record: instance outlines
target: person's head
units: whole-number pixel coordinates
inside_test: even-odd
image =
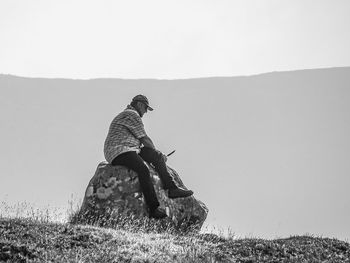
[[[149,109],[149,111],[153,111],[153,108],[149,106],[149,103],[147,97],[143,95],[138,95],[133,98],[131,103],[130,105],[135,108],[140,115],[142,117]]]

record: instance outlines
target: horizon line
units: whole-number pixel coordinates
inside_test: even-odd
[[[291,70],[271,71],[263,72],[254,74],[240,75],[229,75],[213,76],[201,77],[179,78],[173,78],[175,79],[169,78],[128,78],[108,77],[86,78],[87,79],[81,78],[77,78],[55,77],[35,77],[18,75],[6,73],[0,73],[0,77],[2,76],[6,76],[19,78],[30,79],[35,79],[58,80],[71,80],[80,81],[103,80],[113,80],[134,81],[145,80],[150,81],[148,80],[161,81],[175,81],[194,80],[203,79],[226,78],[230,78],[251,77],[271,74],[276,73],[282,73],[295,72],[304,71],[319,70],[342,69],[350,68],[350,66],[337,66],[333,67],[309,68]]]

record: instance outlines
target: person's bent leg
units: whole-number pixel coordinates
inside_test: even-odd
[[[135,152],[126,152],[116,157],[112,162],[112,166],[119,165],[124,166],[136,172],[137,173],[141,189],[145,199],[147,205],[150,211],[154,211],[159,205],[159,204],[153,185],[148,167],[144,163],[142,158]]]
[[[151,148],[145,147],[143,147],[139,155],[143,158],[142,159],[151,164],[155,167],[155,169],[159,175],[160,178],[163,184],[164,189],[173,189],[177,188],[177,186],[174,180],[174,179],[169,173],[167,169],[166,164],[161,153]]]
[[[163,188],[170,191],[168,191],[168,197],[171,198],[178,198],[191,196],[193,193],[193,191],[184,189],[182,188],[177,186],[175,182],[173,177],[171,176],[167,170],[165,162],[161,153],[151,148],[143,147],[141,150],[140,154],[139,154],[145,161],[154,165],[155,169],[158,173],[163,184]]]

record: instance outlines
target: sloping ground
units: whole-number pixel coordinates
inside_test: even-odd
[[[0,262],[9,262],[350,262],[350,244],[339,240],[326,238],[317,238],[309,236],[298,236],[285,239],[268,240],[258,239],[226,239],[213,234],[189,234],[185,235],[166,233],[157,233],[128,230],[117,230],[88,226],[52,223],[42,223],[28,219],[2,219],[0,221]]]

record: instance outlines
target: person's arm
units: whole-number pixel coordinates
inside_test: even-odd
[[[145,136],[141,138],[140,137],[140,141],[144,146],[145,147],[151,148],[155,149],[154,143],[152,142],[151,138],[146,135],[147,136]]]
[[[167,162],[167,156],[162,153],[156,149],[151,139],[151,138],[146,135],[146,136],[143,137],[139,139],[142,144],[143,144],[145,148],[146,147],[152,148],[161,154],[164,161],[165,162]]]

